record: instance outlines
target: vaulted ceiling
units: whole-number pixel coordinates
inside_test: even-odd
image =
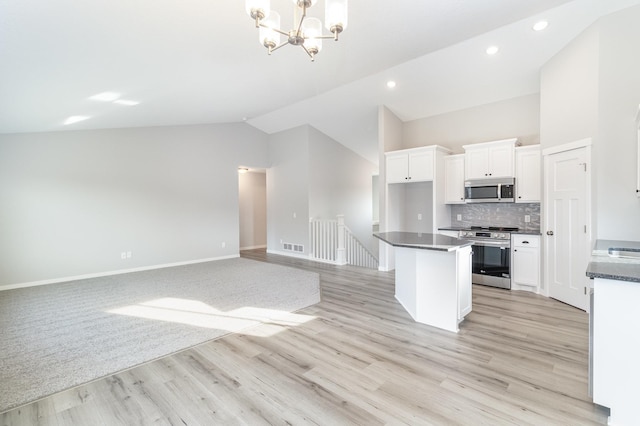
[[[538,92],[540,67],[572,39],[601,16],[635,4],[640,0],[394,0],[352,0],[349,4],[349,25],[337,43],[328,39],[313,64],[301,48],[287,45],[270,56],[258,42],[258,34],[251,19],[245,13],[244,0],[91,0],[0,0],[0,133],[30,132],[234,122],[244,121],[269,134],[308,123],[373,162],[377,162],[377,105],[386,105],[403,120],[411,120]],[[117,92],[122,99],[140,102],[135,107],[89,99],[101,92]],[[293,6],[291,0],[271,0],[272,7],[281,13],[283,23],[291,22]],[[323,20],[324,2],[320,0],[308,13]],[[544,32],[533,32],[532,25],[543,18],[550,24]],[[69,125],[63,124],[69,116],[86,116],[91,118]],[[484,52],[489,45],[499,46],[499,53],[490,57]],[[385,86],[391,78],[398,84],[392,91]]]

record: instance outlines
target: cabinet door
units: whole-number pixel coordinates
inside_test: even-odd
[[[464,203],[464,164],[465,156],[462,154],[458,155],[448,156],[444,158],[445,184],[445,204],[460,204]]]
[[[488,177],[515,177],[514,168],[514,149],[513,145],[504,145],[500,146],[490,147],[488,154]]]
[[[408,154],[399,154],[397,155],[390,155],[386,157],[386,179],[387,183],[391,183],[408,182],[409,173],[408,166]]]
[[[535,287],[539,287],[540,261],[540,237],[533,235],[517,235],[513,237],[512,246],[512,280],[513,284]]]
[[[489,151],[487,148],[481,148],[477,149],[470,149],[465,152],[465,179],[476,179],[488,177]]]
[[[515,160],[516,158],[516,202],[540,202],[541,190],[540,152],[539,147],[534,149],[516,149]]]
[[[433,149],[428,151],[420,152],[414,152],[409,154],[408,163],[409,161],[409,182],[426,181],[432,181],[434,174],[434,153]]]

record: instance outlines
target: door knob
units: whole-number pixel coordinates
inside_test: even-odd
[[[554,234],[554,232],[552,231],[547,231],[546,234],[550,236],[553,236]]]

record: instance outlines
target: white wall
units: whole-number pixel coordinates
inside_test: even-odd
[[[402,148],[411,148],[430,145],[441,145],[450,149],[455,153],[464,153],[462,145],[518,137],[522,145],[539,144],[540,112],[540,98],[538,93],[435,116],[415,120],[403,123],[402,128]]]
[[[598,97],[599,51],[599,36],[598,25],[596,24],[575,39],[543,66],[541,70],[540,133],[540,143],[543,150],[552,147],[591,137],[596,139],[598,131]]]
[[[375,165],[312,127],[309,127],[309,209],[310,217],[321,219],[335,219],[338,214],[343,214],[345,218],[345,224],[364,245],[371,251],[376,247],[372,233],[373,218],[372,211],[372,175],[378,169]]]
[[[239,229],[240,249],[266,248],[267,223],[266,188],[266,172],[253,172],[239,173]]]
[[[635,118],[640,102],[640,33],[640,6],[635,6],[602,18],[578,37],[543,67],[541,75],[541,143],[543,148],[554,146],[588,137],[593,137],[592,173],[594,194],[592,211],[595,217],[594,237],[600,239],[640,240],[640,227],[637,222],[640,215],[640,202],[635,193],[637,143],[636,138]]]
[[[238,255],[238,183],[237,168],[240,163],[265,166],[267,158],[267,135],[245,124],[217,125],[186,126],[0,135],[0,257],[2,261],[0,272],[0,286],[54,280],[69,277],[234,255]],[[121,251],[132,251],[132,258],[125,260],[120,258]]]
[[[269,159],[270,165],[267,171],[267,251],[283,253],[282,243],[300,244],[304,245],[304,255],[309,255],[309,172],[308,168],[309,148],[308,126],[302,126],[269,136]]]
[[[337,142],[310,126],[306,125],[271,135],[269,139],[270,166],[267,170],[268,222],[268,238],[267,247],[270,252],[293,254],[283,251],[282,242],[305,245],[303,255],[309,255],[309,218],[334,219],[339,214],[344,214],[347,225],[362,242],[370,248],[372,244],[371,178],[375,169],[374,165]]]
[[[595,150],[595,157],[598,162],[596,184],[598,197],[597,210],[598,225],[597,234],[600,239],[640,240],[640,199],[636,196],[637,138],[635,119],[640,102],[640,5],[603,18],[600,23],[600,69],[599,73],[600,95],[598,100],[599,120],[598,143]]]
[[[393,112],[384,106],[380,106],[378,112],[378,144],[380,156],[379,159],[379,179],[380,195],[379,199],[380,207],[379,211],[380,221],[380,231],[383,232],[397,230],[400,224],[391,221],[395,218],[400,218],[401,214],[400,205],[389,199],[388,186],[386,183],[386,175],[385,152],[402,149],[402,129],[403,123]],[[379,268],[382,270],[391,270],[395,269],[395,261],[393,248],[384,242],[379,245]]]

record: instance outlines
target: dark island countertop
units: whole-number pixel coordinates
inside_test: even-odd
[[[437,234],[406,232],[383,232],[372,234],[377,238],[395,247],[402,247],[420,249],[444,251],[454,251],[464,247],[472,245],[473,241],[463,240],[459,239]]]
[[[591,258],[587,268],[586,275],[590,278],[600,278],[633,282],[640,282],[640,257],[630,257],[636,255],[640,256],[640,242],[634,241],[602,240],[597,240],[593,250]],[[610,256],[610,251],[614,256]],[[620,253],[619,257],[615,256]]]

